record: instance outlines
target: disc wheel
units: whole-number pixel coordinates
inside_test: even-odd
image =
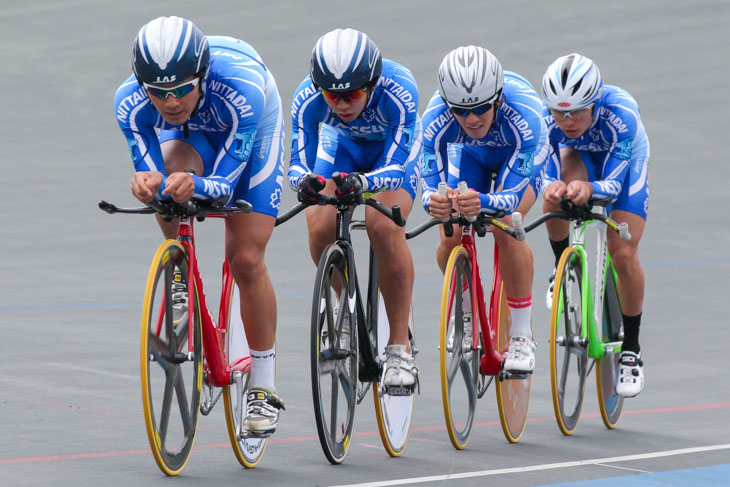
[[[247,436],[242,424],[245,412],[248,381],[250,373],[242,374],[238,372],[234,372],[237,376],[232,384],[223,388],[223,400],[227,429],[234,454],[240,464],[246,468],[253,468],[257,466],[263,457],[267,444],[267,438]],[[231,291],[228,324],[225,337],[225,353],[229,365],[235,364],[246,359],[250,354],[240,313],[240,299],[237,286],[233,285]]]
[[[522,378],[516,378],[497,381],[496,392],[500,421],[505,438],[511,443],[517,443],[523,435],[527,419],[530,396],[532,375],[530,374]],[[512,320],[503,283],[499,277],[494,277],[500,279],[499,292],[495,294],[496,300],[492,305],[497,307],[492,316],[496,316],[498,349],[500,354],[504,355],[507,351],[509,345]]]
[[[345,459],[350,445],[357,397],[357,336],[355,324],[355,315],[350,312],[347,295],[348,279],[346,255],[340,246],[333,244],[326,249],[319,262],[314,289],[311,323],[311,372],[314,412],[320,443],[326,457],[332,464],[339,464]],[[339,299],[331,285],[337,275],[343,290]],[[336,308],[340,308],[336,317],[334,312]]]
[[[158,466],[167,475],[173,476],[179,474],[186,465],[192,450],[199,414],[202,378],[202,343],[198,296],[194,285],[187,282],[189,264],[186,252],[182,245],[174,240],[167,240],[159,247],[150,267],[145,293],[141,326],[141,376],[143,409],[147,433],[151,449]],[[192,321],[186,312],[177,323],[173,323],[172,283],[176,273],[188,289],[188,303],[194,303],[195,312]]]
[[[588,360],[587,345],[582,336],[582,324],[583,316],[581,288],[582,271],[580,257],[575,248],[569,247],[563,252],[556,270],[551,314],[549,342],[550,354],[551,388],[555,417],[559,428],[563,434],[570,435],[574,432],[579,421],[584,395]]]
[[[466,448],[471,438],[479,389],[479,372],[480,358],[479,349],[474,346],[474,320],[468,317],[474,315],[471,308],[472,282],[472,268],[468,253],[464,247],[458,246],[452,250],[446,267],[442,294],[439,345],[440,378],[444,417],[450,440],[453,446],[460,450]],[[470,328],[465,335],[465,327]]]
[[[392,457],[399,457],[403,452],[407,444],[410,432],[415,394],[403,395],[392,395],[380,390],[380,384],[376,381],[372,387],[373,393],[376,418],[381,441],[388,454]],[[378,321],[377,336],[378,352],[384,364],[385,358],[385,346],[389,340],[390,329],[389,322],[382,297],[378,291]],[[412,353],[416,355],[415,338],[415,330],[412,309],[409,315],[409,328],[410,346]]]
[[[596,362],[596,369],[597,391],[601,416],[606,427],[613,430],[616,426],[621,414],[624,398],[616,393],[616,386],[619,375],[619,363],[620,353],[611,346],[604,357]],[[604,298],[602,325],[602,342],[607,343],[616,343],[621,341],[622,317],[613,269],[609,266],[606,273],[606,282]]]

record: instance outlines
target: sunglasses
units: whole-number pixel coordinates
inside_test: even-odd
[[[357,101],[363,98],[367,93],[367,88],[363,88],[361,89],[355,90],[344,93],[335,93],[327,91],[323,89],[321,91],[323,95],[326,100],[332,103],[337,103],[341,99],[349,103]]]
[[[587,107],[580,109],[569,111],[562,111],[551,109],[550,108],[550,112],[554,119],[561,121],[565,120],[566,118],[570,118],[574,120],[582,120],[588,117],[592,112],[594,105],[593,103]]]
[[[460,117],[467,117],[470,113],[474,113],[475,115],[480,116],[484,114],[490,110],[493,106],[493,102],[488,102],[474,107],[468,108],[457,107],[453,106],[449,106],[449,110],[454,114]]]
[[[191,93],[200,81],[200,77],[195,77],[194,79],[169,88],[165,88],[153,85],[147,83],[143,83],[147,93],[161,99],[166,99],[170,96],[177,98],[181,98]]]

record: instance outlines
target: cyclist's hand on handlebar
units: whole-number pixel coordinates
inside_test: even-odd
[[[456,207],[460,214],[464,216],[478,216],[481,212],[481,202],[479,193],[471,189],[470,189],[465,192],[460,194],[454,194],[455,198]]]
[[[335,197],[342,203],[348,205],[359,204],[364,201],[362,196],[363,186],[362,176],[354,173],[349,174],[345,173],[333,173],[333,179],[337,186],[334,193]]]
[[[593,188],[590,182],[579,180],[574,180],[567,184],[565,196],[572,201],[574,205],[579,206],[584,204],[589,200],[593,193]]]
[[[567,190],[567,186],[565,182],[561,181],[553,181],[546,189],[544,192],[544,199],[549,203],[557,205],[562,201]]]
[[[179,203],[183,203],[191,199],[194,194],[195,186],[195,182],[191,174],[184,172],[175,172],[168,176],[165,182],[165,188],[162,193],[163,196],[170,195],[175,202]]]
[[[136,198],[143,203],[147,203],[153,200],[163,181],[163,175],[159,172],[148,172],[136,172],[131,181],[131,191]]]
[[[431,193],[429,201],[429,212],[431,216],[440,219],[449,218],[452,212],[452,198],[450,194],[454,192],[452,188],[447,188],[447,195],[442,195],[437,192]]]
[[[317,204],[322,196],[319,192],[324,188],[326,182],[323,176],[313,173],[309,173],[303,177],[300,183],[297,195],[298,201],[299,201],[305,204]]]

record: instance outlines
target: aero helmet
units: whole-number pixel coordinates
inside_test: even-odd
[[[181,81],[206,69],[210,58],[208,42],[205,36],[191,21],[178,17],[158,17],[145,25],[140,30],[135,39],[133,49],[133,67],[135,75],[140,83],[166,83]]]
[[[372,40],[365,34],[356,30],[347,28],[334,30],[322,36],[316,43],[312,52],[310,68],[310,76],[316,87],[335,93],[342,93],[363,88],[374,83],[380,75],[382,70],[382,58],[379,50]]]
[[[560,57],[550,65],[544,75],[542,83],[542,96],[548,108],[563,111],[571,111],[585,108],[600,99],[602,92],[603,82],[598,68],[590,58],[574,53],[569,55]]]
[[[465,47],[460,47],[447,54],[441,63],[438,73],[439,90],[442,97],[449,106],[464,108],[469,108],[487,103],[494,103],[501,93],[504,81],[503,71],[500,62],[491,52],[484,48],[470,45]]]

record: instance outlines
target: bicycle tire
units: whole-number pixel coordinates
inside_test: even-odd
[[[185,248],[175,240],[166,240],[159,247],[152,261],[146,285],[141,324],[141,376],[143,409],[148,440],[157,465],[166,475],[175,476],[183,470],[191,454],[196,432],[200,405],[203,361],[201,327],[197,289],[188,282],[188,301],[195,304],[194,309],[192,337],[193,342],[192,351],[188,348],[190,317],[182,324],[174,325],[172,317],[172,277],[175,270],[179,270],[186,281],[189,264]]]
[[[616,393],[616,386],[619,374],[619,362],[620,354],[616,349],[607,350],[605,357],[596,361],[596,373],[598,400],[602,419],[607,429],[615,429],[621,414],[624,398]],[[621,309],[612,265],[607,267],[602,324],[602,342],[608,343],[621,341],[622,319]]]
[[[496,392],[500,421],[505,438],[511,443],[518,443],[524,432],[527,420],[530,397],[532,375],[530,374],[523,378],[499,380],[496,387]],[[512,319],[507,300],[506,292],[498,274],[494,277],[500,281],[496,303],[491,303],[491,306],[497,306],[496,332],[498,349],[500,354],[504,355],[507,351],[510,339],[510,332]]]
[[[479,389],[479,378],[480,356],[479,349],[473,349],[473,343],[465,343],[464,338],[464,292],[472,293],[472,268],[469,254],[463,246],[457,246],[452,251],[446,266],[442,293],[439,350],[440,380],[444,417],[449,437],[454,448],[461,450],[467,447],[472,434]],[[474,334],[476,319],[473,312],[470,325]]]
[[[582,322],[583,318],[582,299],[583,291],[582,286],[581,261],[577,250],[573,247],[568,247],[560,257],[556,270],[551,310],[549,342],[550,352],[551,392],[556,421],[561,432],[565,435],[571,435],[575,430],[579,421],[584,398],[588,359],[587,341],[582,337]]]
[[[323,253],[320,259],[315,280],[311,320],[311,374],[314,410],[319,439],[325,457],[333,464],[340,464],[347,455],[351,441],[357,395],[357,373],[358,361],[356,315],[349,310],[347,294],[349,274],[347,270],[347,256],[343,248],[336,244],[331,244]],[[339,299],[331,285],[334,275],[339,275],[343,291]],[[345,317],[349,318],[350,327],[349,334],[345,331]],[[339,303],[339,312],[336,320],[334,316],[335,303]]]
[[[386,392],[380,393],[380,385],[378,381],[372,386],[376,419],[382,444],[387,452],[392,457],[399,457],[405,449],[409,437],[412,418],[415,393],[405,396],[399,396],[391,395]],[[378,289],[378,308],[377,341],[381,360],[385,362],[385,346],[388,342],[390,330],[389,322],[382,297]],[[411,351],[415,351],[415,330],[412,309],[409,315],[410,345]]]
[[[246,436],[242,423],[245,412],[250,371],[241,377],[240,388],[238,384],[234,383],[223,388],[223,401],[228,435],[235,457],[244,468],[254,468],[260,463],[267,446],[267,438]],[[240,305],[237,286],[232,285],[231,290],[228,324],[224,341],[226,358],[230,366],[243,357],[232,356],[231,345],[234,341],[245,341],[245,332],[240,314]],[[245,349],[249,349],[246,341]]]

